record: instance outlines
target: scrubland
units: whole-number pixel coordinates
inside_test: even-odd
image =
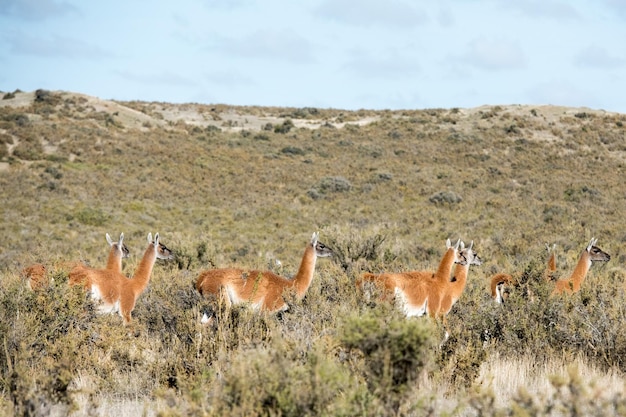
[[[626,222],[623,211],[626,206],[626,116],[597,110],[538,106],[491,106],[474,109],[437,109],[394,111],[277,108],[106,101],[73,93],[41,91],[1,93],[0,105],[0,235],[0,415],[302,416],[306,415],[419,416],[625,415],[626,367]],[[448,317],[450,337],[444,344],[441,325],[425,318],[406,320],[392,304],[356,292],[354,281],[362,272],[436,269],[448,238],[473,242],[484,264],[471,268],[465,292]],[[231,266],[271,269],[285,276],[294,275],[308,239],[315,230],[336,256],[318,261],[312,286],[302,302],[291,299],[289,311],[278,315],[256,314],[241,306],[226,311],[213,300],[200,298],[192,284],[202,269]],[[120,316],[101,316],[81,289],[67,286],[67,261],[80,261],[103,268],[108,251],[104,233],[117,237],[122,231],[132,256],[124,261],[124,272],[131,276],[145,248],[147,232],[158,233],[177,259],[156,264],[149,287],[138,300],[130,327],[123,327]],[[558,277],[567,277],[592,236],[612,260],[593,266],[580,292],[572,296],[549,298],[555,282],[545,281],[546,243],[557,243]],[[489,277],[501,271],[512,274],[518,283],[503,306],[493,303],[488,292]],[[19,271],[36,261],[47,265],[50,282],[42,291],[29,291]],[[199,321],[205,312],[216,319],[207,326]]]

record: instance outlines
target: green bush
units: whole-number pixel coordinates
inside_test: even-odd
[[[361,369],[367,382],[370,392],[377,397],[391,410],[397,410],[404,399],[404,395],[412,384],[416,383],[421,373],[430,369],[433,363],[435,349],[434,330],[431,321],[418,319],[408,320],[403,317],[397,312],[381,308],[348,317],[338,335],[340,342],[346,349],[357,350],[363,355],[363,365]]]

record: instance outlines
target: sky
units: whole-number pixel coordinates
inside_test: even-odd
[[[626,0],[159,0],[0,0],[0,91],[48,89],[83,93],[104,99],[215,104],[330,108],[351,110],[376,109],[470,108],[485,105],[556,105],[597,109],[626,113]]]

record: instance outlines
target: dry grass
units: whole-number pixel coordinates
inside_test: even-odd
[[[78,94],[38,91],[0,100],[0,188],[4,203],[0,208],[0,348],[0,413],[25,415],[37,405],[52,413],[100,414],[195,415],[514,415],[526,412],[547,415],[571,415],[564,401],[591,415],[619,415],[624,408],[620,392],[626,370],[625,251],[625,116],[592,110],[549,107],[499,106],[481,108],[351,112],[333,109],[239,107],[223,105],[107,102]],[[366,302],[354,289],[353,280],[363,271],[434,269],[442,255],[446,238],[472,240],[484,264],[470,270],[467,290],[450,314],[451,339],[438,349],[442,331],[427,320],[406,321],[386,303]],[[282,275],[295,274],[307,237],[319,229],[321,240],[337,252],[333,260],[320,260],[312,287],[304,300],[279,317],[253,314],[240,308],[227,317],[209,300],[201,299],[191,284],[201,270],[213,267],[273,268],[280,259]],[[156,265],[149,288],[138,300],[132,329],[123,329],[119,316],[97,316],[90,301],[79,291],[69,290],[64,262],[82,260],[96,267],[105,263],[108,249],[103,234],[123,232],[132,257],[124,262],[124,272],[131,275],[142,253],[147,232],[159,232],[163,242],[177,254],[176,261]],[[547,243],[557,243],[559,277],[567,276],[592,235],[612,258],[607,265],[594,265],[581,293],[569,298],[547,299],[552,285],[543,281]],[[488,278],[499,271],[513,274],[521,283],[504,307],[493,305],[487,293]],[[43,293],[28,292],[18,272],[33,262],[45,263],[53,282]],[[214,313],[218,320],[212,327],[198,323],[204,312]]]

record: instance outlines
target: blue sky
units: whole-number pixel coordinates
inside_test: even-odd
[[[580,106],[626,113],[626,0],[298,0],[155,0],[0,0],[0,91],[47,89],[79,92],[106,99],[246,105],[365,109],[407,109],[467,107],[514,104]]]

